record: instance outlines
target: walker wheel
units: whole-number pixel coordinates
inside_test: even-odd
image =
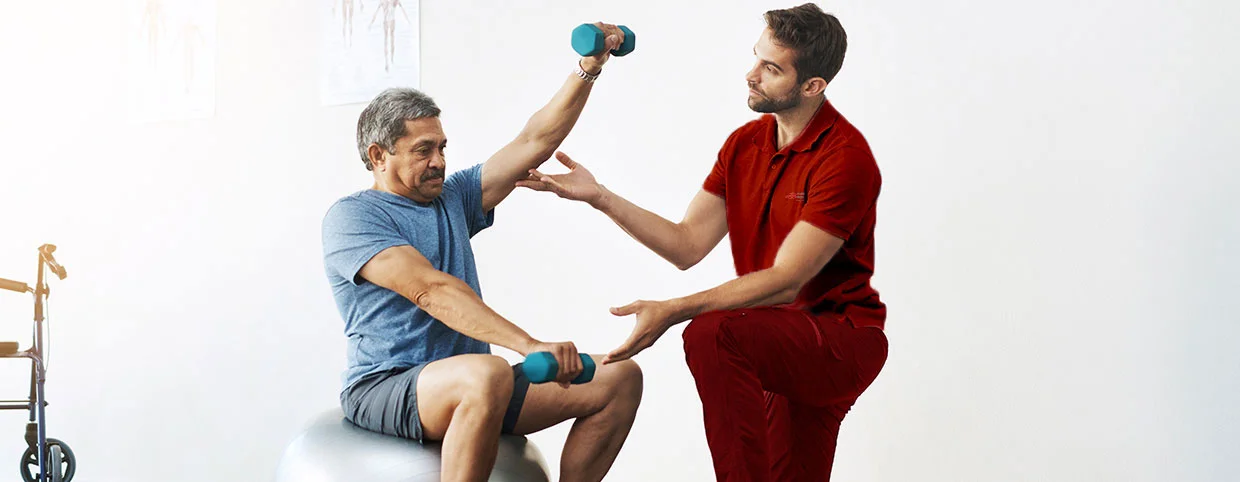
[[[76,470],[76,458],[68,445],[58,439],[47,438],[48,453],[48,460],[50,468],[51,482],[70,482]],[[39,471],[38,460],[35,454],[36,447],[28,447],[21,457],[20,473],[24,482],[40,482],[37,477]]]

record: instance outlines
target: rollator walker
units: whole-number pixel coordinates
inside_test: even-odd
[[[25,350],[19,350],[19,342],[0,341],[0,358],[29,358],[32,363],[29,398],[22,400],[0,400],[0,410],[29,410],[29,417],[25,437],[28,447],[21,457],[20,472],[24,482],[67,482],[72,479],[76,469],[76,460],[68,445],[61,441],[46,436],[46,426],[44,382],[46,378],[44,327],[44,300],[49,296],[49,288],[45,280],[45,271],[49,270],[62,281],[66,276],[65,269],[52,257],[56,247],[46,243],[39,248],[37,280],[33,288],[26,283],[0,278],[0,289],[33,294],[34,304],[34,323],[31,347]]]

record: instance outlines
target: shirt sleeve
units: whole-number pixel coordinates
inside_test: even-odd
[[[362,284],[358,275],[365,264],[377,254],[388,248],[411,244],[398,231],[395,221],[379,208],[361,200],[346,197],[330,208],[324,218],[322,228],[322,238],[325,266],[329,273],[334,273],[354,284]]]
[[[449,175],[444,184],[445,195],[449,190],[452,194],[446,199],[458,202],[465,215],[470,237],[491,226],[494,221],[494,209],[484,212],[482,208],[482,164],[478,164],[467,169],[462,170]]]
[[[802,211],[801,220],[806,221],[846,241],[874,206],[881,186],[881,178],[876,164],[868,153],[855,149],[846,149],[829,160],[828,164],[811,179],[805,208]]]
[[[734,156],[732,145],[737,134],[735,131],[725,142],[718,152],[716,161],[703,184],[703,189],[722,198],[726,199],[726,195],[727,173],[731,160]]]

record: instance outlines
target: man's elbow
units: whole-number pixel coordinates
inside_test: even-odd
[[[518,137],[519,142],[528,146],[539,155],[541,159],[549,158],[568,135],[569,129],[558,128],[552,123],[538,118],[537,113],[527,124]]]
[[[785,304],[794,302],[804,286],[809,280],[795,274],[790,274],[785,278],[786,282],[782,283],[780,289],[773,298],[773,304]]]
[[[435,280],[425,283],[421,283],[417,286],[410,289],[407,298],[420,308],[424,310],[436,306],[447,291],[451,289],[451,284],[445,281]]]
[[[708,255],[711,250],[698,240],[699,236],[695,236],[688,226],[682,223],[678,223],[675,227],[679,229],[679,234],[676,244],[680,247],[670,260],[679,270],[684,271],[696,265],[700,262]]]
[[[791,303],[795,301],[800,291],[799,287],[794,289],[786,289],[777,294],[772,303],[778,305]]]
[[[701,261],[705,256],[700,256],[695,253],[691,253],[688,255],[679,257],[679,258],[672,261],[675,266],[681,271],[685,271],[693,267]]]

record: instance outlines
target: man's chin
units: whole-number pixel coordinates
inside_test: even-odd
[[[760,99],[756,101],[752,98],[749,98],[748,107],[756,113],[770,114],[782,112],[798,106],[797,102],[789,102],[782,104],[765,99]]]
[[[761,113],[765,114],[775,112],[771,108],[771,103],[762,101],[761,100],[757,101],[750,100],[748,103],[748,107],[753,111],[757,113]]]

